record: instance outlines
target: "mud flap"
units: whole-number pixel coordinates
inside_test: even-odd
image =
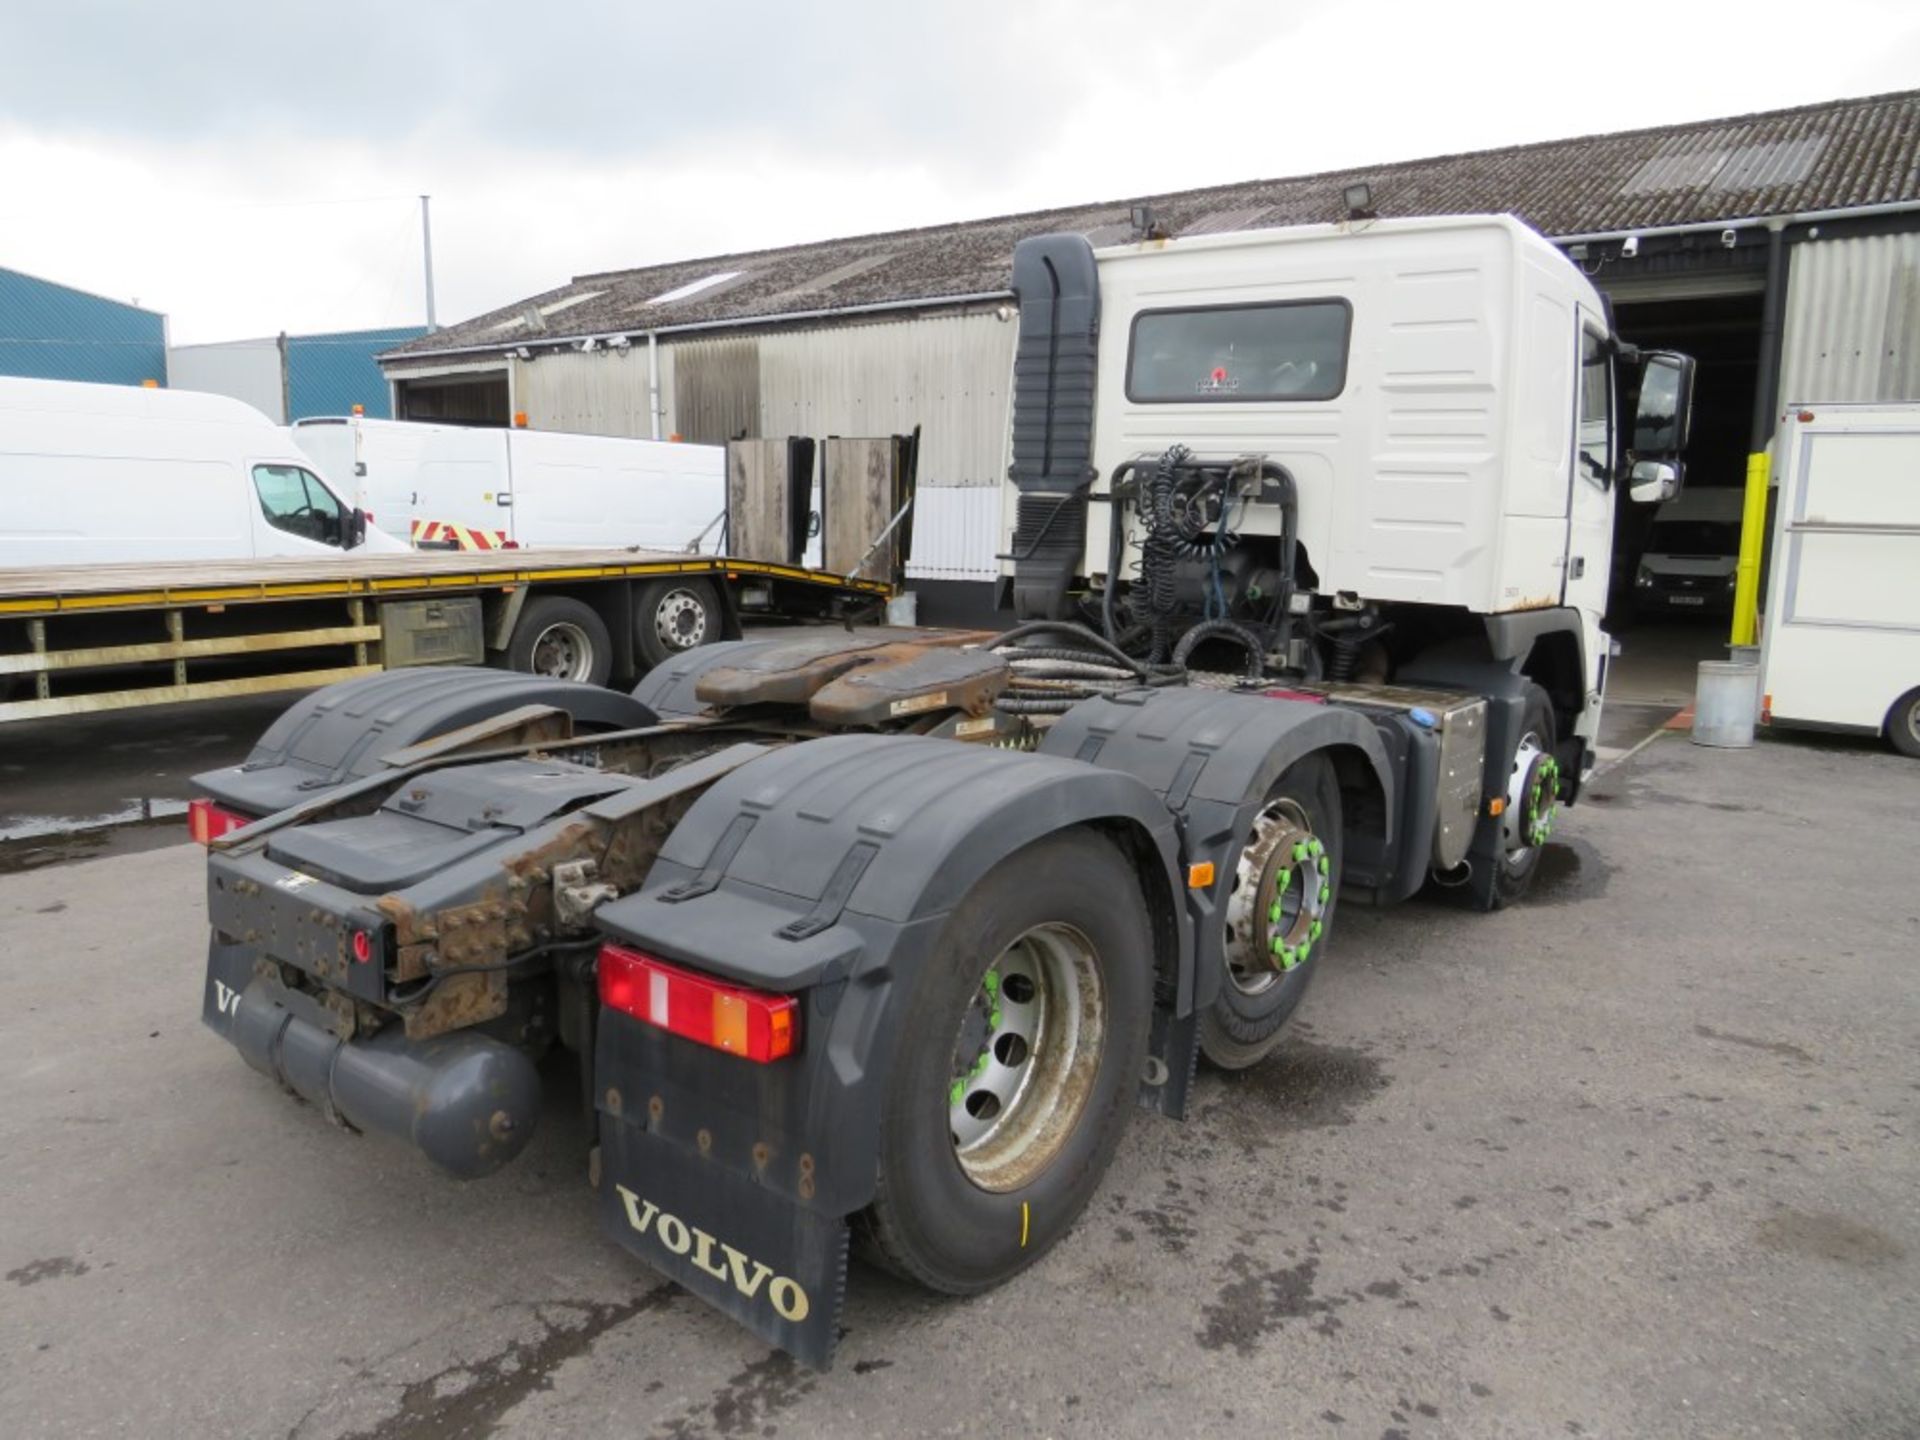
[[[1147,1072],[1143,1079],[1139,1100],[1141,1105],[1175,1120],[1184,1119],[1200,1053],[1198,1039],[1198,1011],[1189,1011],[1185,1016],[1176,1016],[1170,1007],[1161,1003],[1154,1008],[1150,1030]]]
[[[773,1345],[817,1370],[830,1367],[845,1290],[849,1236],[846,1221],[811,1212],[773,1191],[633,1125],[602,1114],[601,1219],[607,1233],[630,1252]]]

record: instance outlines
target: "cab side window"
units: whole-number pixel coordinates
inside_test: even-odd
[[[1582,328],[1579,427],[1579,472],[1582,477],[1604,488],[1611,480],[1611,435],[1612,417],[1611,368],[1602,337],[1596,331]]]
[[[313,475],[301,467],[285,465],[256,465],[251,474],[266,519],[273,527],[322,544],[341,548],[345,534],[345,517],[340,501]]]

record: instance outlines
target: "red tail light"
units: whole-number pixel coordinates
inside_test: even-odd
[[[599,995],[605,1006],[695,1042],[766,1064],[794,1053],[798,1045],[799,1008],[795,998],[727,984],[610,943],[601,949],[598,964]]]
[[[191,839],[203,845],[207,845],[229,833],[252,823],[252,817],[225,809],[210,799],[195,798],[188,805],[188,823]]]

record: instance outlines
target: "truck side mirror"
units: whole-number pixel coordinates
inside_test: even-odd
[[[356,548],[365,543],[368,526],[368,516],[365,510],[356,507],[349,510],[345,528],[345,542],[343,548],[349,550]]]
[[[1676,460],[1688,445],[1695,370],[1695,359],[1672,351],[1645,352],[1634,426],[1632,451],[1639,459]]]
[[[1642,504],[1660,504],[1672,499],[1681,491],[1683,480],[1683,468],[1679,461],[1651,460],[1639,460],[1632,466],[1629,498],[1631,502]]]

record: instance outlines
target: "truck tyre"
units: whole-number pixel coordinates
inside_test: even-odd
[[[1109,839],[1077,828],[1044,838],[998,864],[953,911],[932,962],[918,976],[901,1024],[905,1038],[881,1119],[876,1194],[860,1228],[870,1259],[936,1291],[966,1295],[997,1285],[1031,1264],[1063,1236],[1091,1200],[1133,1110],[1146,1057],[1154,969],[1153,928],[1135,869]]]
[[[1887,738],[1894,749],[1902,755],[1912,758],[1920,758],[1920,687],[1916,687],[1898,699],[1890,710],[1886,726]]]
[[[1500,826],[1500,851],[1488,874],[1473,876],[1473,894],[1481,909],[1494,910],[1519,901],[1530,888],[1540,865],[1541,852],[1557,818],[1561,772],[1554,754],[1557,738],[1555,720],[1548,694],[1538,685],[1527,686],[1520,739],[1512,758]]]
[[[1342,807],[1337,778],[1328,757],[1317,753],[1295,763],[1273,784],[1241,845],[1223,912],[1225,973],[1217,1000],[1199,1015],[1198,1032],[1202,1053],[1214,1066],[1227,1070],[1247,1069],[1277,1047],[1283,1028],[1302,999],[1328,939],[1338,896],[1342,842]]]
[[[507,652],[507,667],[521,672],[605,686],[612,671],[612,644],[606,624],[588,604],[561,595],[535,598],[526,605],[514,629]]]
[[[651,582],[639,590],[635,605],[635,631],[637,648],[650,667],[700,645],[723,638],[723,615],[712,583],[704,579],[673,579]]]

